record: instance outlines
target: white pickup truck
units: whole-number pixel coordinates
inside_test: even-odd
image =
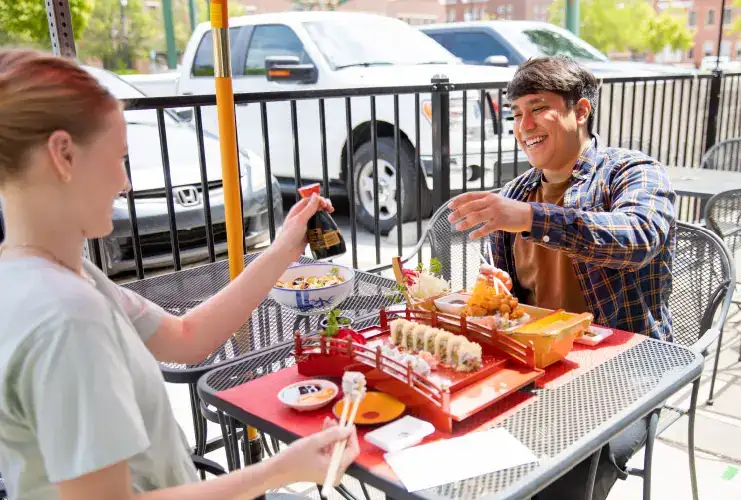
[[[248,16],[230,19],[231,61],[234,93],[335,89],[397,85],[429,85],[434,75],[445,75],[454,83],[489,82],[507,82],[514,72],[511,68],[478,67],[466,65],[429,37],[399,20],[371,14],[326,12],[291,12]],[[416,118],[414,95],[400,95],[399,100],[399,124],[402,147],[400,164],[396,165],[394,142],[394,97],[389,95],[376,97],[379,201],[379,226],[383,235],[398,223],[396,197],[401,196],[403,222],[416,218],[418,174],[424,175],[422,199],[423,217],[431,212],[432,166],[431,94],[420,94],[419,145],[421,171],[415,167]],[[346,157],[348,134],[345,98],[325,99],[327,172],[334,194],[345,194],[348,176],[354,175],[356,212],[359,222],[371,231],[374,227],[373,152],[371,137],[371,114],[370,97],[351,97],[351,120],[354,172],[348,172]],[[284,191],[295,191],[296,165],[299,169],[301,182],[322,180],[322,148],[318,99],[296,100],[298,149],[296,156],[290,101],[267,102],[269,159],[273,174],[278,178]],[[492,105],[479,106],[479,91],[469,91],[467,98],[467,144],[466,176],[469,189],[481,188],[481,175],[486,175],[486,185],[492,187],[498,154],[498,121],[495,117],[497,94],[495,89],[491,94]],[[177,95],[202,95],[215,93],[212,33],[209,24],[203,23],[196,28],[185,50],[176,89]],[[460,190],[463,183],[463,157],[462,92],[451,92],[450,116],[451,190]],[[237,105],[236,114],[239,146],[264,155],[260,103]],[[514,139],[506,131],[502,138],[502,160],[506,179],[513,176]],[[217,128],[216,107],[203,108],[204,126],[215,132]],[[485,169],[481,168],[480,115],[482,108],[485,115]],[[277,64],[282,69],[269,76],[266,68]],[[396,192],[396,175],[401,175],[401,193]]]

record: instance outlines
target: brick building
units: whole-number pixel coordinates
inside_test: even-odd
[[[446,18],[448,22],[459,21],[473,21],[487,19],[521,19],[543,21],[548,21],[548,9],[554,0],[441,0],[447,11]]]

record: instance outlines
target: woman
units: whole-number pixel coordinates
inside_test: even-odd
[[[111,232],[113,200],[129,187],[122,161],[127,152],[126,126],[120,104],[86,72],[70,61],[24,50],[0,50],[0,191],[6,238],[0,250],[0,452],[0,470],[12,499],[191,499],[250,498],[287,483],[303,481],[321,483],[327,469],[330,444],[348,438],[339,476],[359,453],[354,429],[330,428],[295,443],[273,459],[211,481],[199,482],[184,440],[171,409],[157,361],[199,362],[237,330],[249,317],[284,270],[304,252],[306,223],[320,206],[331,210],[329,201],[316,197],[293,206],[275,243],[225,289],[184,316],[176,318],[145,299],[112,283],[99,269],[81,258],[85,238],[100,238]]]

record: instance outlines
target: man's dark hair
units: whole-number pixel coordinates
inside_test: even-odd
[[[516,99],[525,95],[548,91],[562,96],[569,110],[582,98],[589,100],[592,110],[587,122],[587,131],[591,134],[593,130],[594,117],[597,107],[597,100],[599,83],[591,71],[584,67],[568,56],[555,56],[534,58],[522,63],[507,86],[507,97],[510,103]]]

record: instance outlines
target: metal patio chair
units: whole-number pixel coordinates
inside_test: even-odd
[[[729,171],[741,172],[741,138],[735,138],[722,141],[714,145],[702,155],[700,162],[700,168]]]
[[[717,194],[708,201],[705,210],[705,218],[708,227],[724,240],[735,260],[737,272],[739,272],[739,264],[741,260],[741,189],[734,189]],[[736,292],[741,297],[741,276],[737,275],[735,279]],[[733,301],[737,307],[741,308],[741,298]],[[741,360],[741,349],[738,358]]]

